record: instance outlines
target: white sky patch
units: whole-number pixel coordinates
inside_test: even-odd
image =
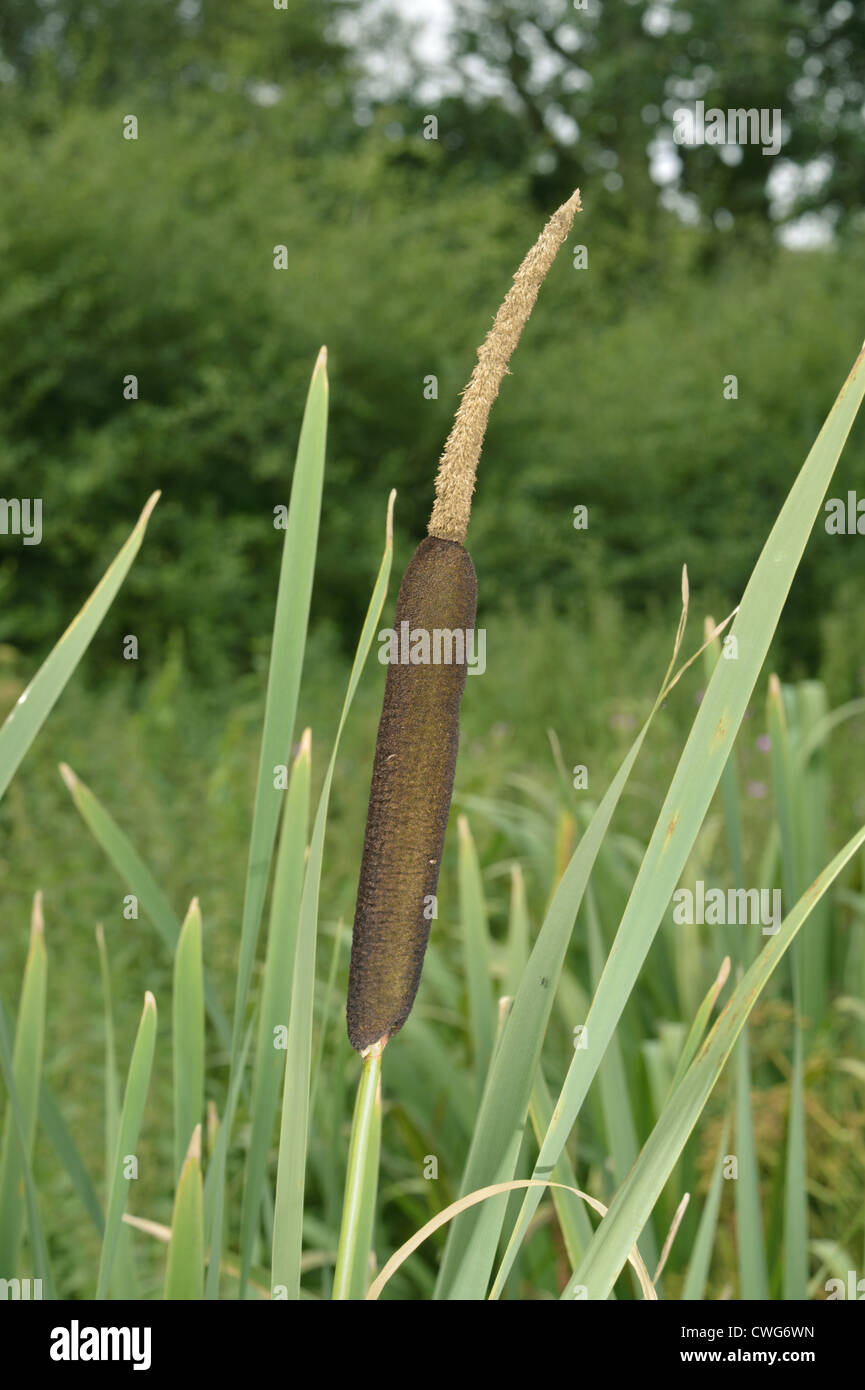
[[[671,30],[680,33],[685,33],[691,28],[692,22],[691,15],[685,11],[675,9],[668,3],[657,3],[650,6],[644,13],[641,20],[642,26],[649,35],[661,37]]]
[[[653,182],[660,186],[671,184],[677,181],[683,169],[683,163],[674,143],[669,135],[658,135],[647,146],[650,164],[649,171]]]
[[[393,8],[414,20],[421,19],[422,23],[418,40],[418,51],[423,58],[434,64],[443,64],[447,58],[450,32],[452,27],[452,7],[449,0],[423,0],[423,5],[419,7],[416,0],[393,0]]]
[[[830,155],[821,155],[803,165],[799,165],[788,159],[776,162],[769,175],[768,190],[770,205],[770,214],[774,220],[781,220],[790,215],[798,198],[818,195],[832,173],[833,161]]]
[[[443,95],[460,90],[462,85],[457,74],[451,72],[449,58],[453,15],[450,0],[425,0],[422,7],[414,0],[368,0],[362,12],[344,16],[336,25],[336,32],[343,42],[354,48],[362,46],[364,34],[389,15],[396,15],[412,25],[413,33],[410,40],[412,57],[419,63],[424,75],[415,88],[415,96],[420,103],[433,101]],[[364,85],[368,99],[378,102],[386,101],[405,85],[415,66],[406,54],[402,60],[392,44],[382,53],[370,52],[367,45],[365,49],[366,81]],[[491,91],[487,76],[481,96],[499,94],[500,88]]]
[[[777,237],[781,244],[788,249],[797,250],[810,250],[823,248],[831,245],[834,240],[834,230],[831,219],[815,211],[804,215],[778,230]]]
[[[253,81],[246,84],[246,94],[254,104],[264,107],[271,107],[277,104],[283,93],[283,89],[279,85],[263,81]]]
[[[684,224],[694,226],[699,224],[701,215],[699,201],[694,194],[668,188],[661,193],[660,200],[663,206],[677,215]]]
[[[549,107],[545,114],[546,125],[561,144],[566,145],[575,144],[579,139],[580,130],[577,121],[568,113],[558,107]]]
[[[593,86],[593,80],[590,74],[584,69],[576,67],[571,67],[564,72],[562,79],[563,90],[569,93],[588,90]]]

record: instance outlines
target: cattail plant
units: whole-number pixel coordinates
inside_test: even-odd
[[[739,603],[721,624],[707,623],[704,647],[677,667],[689,601],[686,582],[672,659],[653,705],[598,804],[565,816],[581,833],[557,853],[554,889],[532,945],[518,872],[514,876],[506,993],[494,1049],[478,1047],[481,1100],[435,1032],[406,1053],[447,1084],[449,1107],[419,1104],[418,1135],[441,1135],[451,1155],[468,1142],[458,1195],[393,1252],[370,1284],[381,1118],[381,1053],[412,1008],[427,937],[426,898],[436,887],[450,799],[465,667],[444,672],[408,661],[390,669],[375,765],[352,962],[349,1034],[364,1059],[352,1130],[333,1296],[375,1299],[424,1240],[449,1226],[432,1297],[463,1301],[522,1294],[521,1242],[538,1227],[538,1203],[550,1192],[562,1231],[532,1267],[544,1296],[608,1298],[630,1260],[645,1298],[666,1297],[660,1278],[684,1300],[704,1298],[712,1273],[731,1120],[742,1153],[736,1197],[738,1288],[743,1298],[843,1296],[844,1280],[825,1276],[854,1269],[860,1195],[856,1170],[810,1146],[806,1079],[834,1045],[853,1085],[863,1025],[845,1006],[862,994],[861,869],[865,824],[824,864],[832,809],[825,754],[830,733],[863,711],[857,699],[830,713],[819,681],[790,687],[770,678],[767,710],[776,817],[764,851],[749,841],[732,756],[789,593],[865,392],[864,346],[779,512]],[[316,1148],[326,1219],[304,1208],[311,1126],[342,940],[336,933],[315,1059],[313,1053],[319,900],[330,792],[344,725],[380,619],[392,558],[392,493],[383,552],[314,819],[310,822],[310,739],[301,737],[273,857],[281,791],[273,777],[294,730],[321,507],[327,420],[325,351],[312,376],[301,428],[280,572],[256,800],[250,836],[234,1032],[204,974],[198,899],[181,924],[163,887],[108,809],[65,763],[59,768],[79,815],[174,959],[175,1162],[162,1167],[177,1179],[171,1227],[135,1210],[124,1159],[138,1148],[158,1039],[155,998],[147,990],[121,1100],[106,935],[98,931],[106,1042],[104,1207],[43,1073],[47,960],[39,892],[12,1037],[0,1002],[0,1078],[6,1101],[0,1144],[0,1277],[19,1282],[22,1259],[51,1299],[55,1284],[46,1229],[32,1162],[52,1145],[68,1179],[56,1185],[67,1230],[66,1195],[74,1188],[102,1245],[92,1278],[97,1297],[136,1297],[133,1232],[167,1246],[166,1297],[215,1300],[236,1279],[239,1297],[312,1298],[300,1275],[330,1265],[330,1195],[343,1096],[339,1076]],[[399,597],[398,622],[453,628],[475,621],[475,575],[464,547],[475,471],[490,406],[545,272],[577,206],[575,197],[556,216],[522,267],[482,349],[442,459],[430,532],[411,563]],[[706,818],[719,787],[734,884],[758,855],[771,883],[782,879],[787,915],[763,946],[742,949],[744,973],[712,1022],[730,970],[719,941],[666,931],[676,886],[707,853]],[[765,1238],[746,1027],[752,1010],[791,947],[793,976],[786,1153]],[[121,549],[0,726],[0,800],[106,616],[143,542],[156,493]],[[630,889],[634,850],[609,831],[654,719],[676,684],[704,651],[709,658],[705,690]],[[463,912],[472,985],[488,983],[482,876],[464,827]],[[591,1047],[564,1047],[569,1063],[558,1094],[548,1094],[542,1062],[554,1000],[592,1035]],[[711,1184],[697,1220],[693,1135],[734,1054],[727,1116],[717,1136],[702,1132],[701,1151],[715,1155]],[[234,1127],[243,1109],[251,1120],[238,1260],[230,1252],[230,1197],[238,1188],[228,1162]],[[223,1107],[208,1099],[206,1145],[202,1145],[205,1010],[230,1068]],[[258,926],[272,866],[269,936],[258,1024],[246,1015]],[[565,967],[577,920],[585,925],[592,996]],[[268,1190],[268,1156],[280,1081],[283,1091],[276,1192]],[[642,982],[652,999],[667,1001],[673,980],[675,1010],[628,1009]],[[576,1185],[595,1176],[606,1146],[603,1185],[614,1189],[609,1205]],[[578,1122],[592,1133],[575,1171],[568,1141]],[[832,1187],[834,1228],[805,1196]],[[494,1030],[488,990],[485,1016],[474,1032],[479,1044]],[[735,660],[716,641],[734,618]],[[595,1232],[569,1190],[603,1216]],[[254,1039],[256,1063],[248,1102],[243,1084]],[[258,1272],[263,1239],[271,1238],[271,1270]],[[775,1022],[759,1056],[779,1051]],[[500,1199],[524,1189],[518,1215]],[[583,1107],[597,1084],[597,1119]],[[645,1117],[653,1126],[641,1149],[637,1133]],[[833,891],[849,868],[853,886]],[[657,1271],[649,1275],[637,1239]],[[572,1271],[562,1288],[562,1256]]]
[[[381,1054],[387,1042],[406,1022],[417,992],[427,943],[453,788],[458,742],[459,709],[466,679],[469,637],[475,626],[478,581],[465,543],[477,468],[490,410],[542,283],[581,206],[577,190],[553,215],[521,264],[481,348],[439,463],[428,535],[418,546],[403,577],[396,605],[395,630],[402,640],[397,660],[389,661],[376,746],[353,932],[347,1006],[348,1039],[364,1059],[364,1073],[354,1119],[371,1133],[370,1108],[376,1104]],[[370,1182],[367,1157],[354,1132],[334,1296],[350,1297],[353,1246],[360,1226],[361,1192]],[[450,642],[450,661],[434,659],[442,655],[442,633]]]

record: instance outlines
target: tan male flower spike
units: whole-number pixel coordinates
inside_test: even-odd
[[[471,633],[475,624],[477,584],[471,558],[464,547],[477,468],[489,413],[541,285],[580,208],[579,190],[555,212],[520,266],[481,348],[439,463],[429,533],[414,552],[399,590],[394,626],[396,633],[427,633],[429,656],[415,665],[406,651],[388,665],[382,713],[378,731],[353,932],[347,1008],[348,1038],[358,1053],[379,1052],[407,1019],[420,981],[452,794],[458,742],[458,715],[467,669],[465,645],[453,644],[447,661],[447,642],[438,649],[446,658],[436,662],[434,634]]]

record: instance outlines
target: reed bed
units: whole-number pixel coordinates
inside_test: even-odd
[[[862,710],[862,700],[831,712],[819,682],[768,683],[774,825],[764,846],[746,842],[736,743],[799,563],[865,390],[865,352],[858,357],[789,491],[736,610],[686,646],[690,589],[683,573],[681,621],[646,720],[599,800],[576,794],[563,772],[561,792],[524,785],[517,801],[470,799],[445,846],[462,680],[421,665],[431,698],[394,683],[381,723],[350,976],[349,1036],[363,1058],[350,1132],[345,1103],[355,1076],[336,982],[345,976],[345,935],[321,950],[320,897],[338,753],[363,670],[384,621],[392,568],[394,494],[382,500],[384,542],[334,741],[314,783],[315,732],[296,727],[324,486],[328,397],[326,352],[319,354],[302,418],[279,576],[231,1011],[208,980],[204,904],[193,898],[182,917],[105,796],[64,763],[59,772],[83,825],[136,903],[156,955],[173,966],[169,997],[146,993],[130,1059],[118,1055],[113,1018],[119,986],[108,933],[98,931],[94,958],[104,996],[104,1174],[91,1174],[44,1075],[45,1049],[56,1047],[47,1002],[55,923],[34,882],[30,945],[14,1011],[0,1007],[0,1062],[6,1094],[0,1165],[0,1278],[40,1277],[45,1297],[60,1296],[33,1160],[39,1130],[99,1242],[86,1296],[196,1298],[704,1298],[709,1287],[731,1154],[737,1170],[733,1213],[739,1297],[819,1297],[829,1276],[860,1265],[865,1212],[838,1225],[832,1240],[812,1236],[808,1077],[826,1065],[862,1082],[865,825],[842,846],[831,842],[825,749]],[[473,569],[463,545],[486,417],[544,271],[517,283],[480,356],[442,462],[420,590],[434,595],[423,621],[474,627]],[[5,792],[86,651],[145,542],[156,493],[96,588],[16,703],[0,732],[0,796]],[[613,821],[658,713],[696,662],[707,682],[646,844],[621,836]],[[674,893],[708,877],[709,827],[724,837],[728,889],[752,880],[780,892],[784,910],[772,934],[683,929],[670,918]],[[161,1223],[136,1203],[135,1176],[157,1045],[171,1047],[173,1109],[158,1120],[172,1131],[171,1223]],[[774,1001],[783,1091],[783,1139],[768,1192],[757,1162],[753,1016],[766,999]],[[458,894],[446,910],[459,924],[462,979],[451,967],[423,902],[436,894],[442,852],[456,854]],[[409,779],[390,800],[383,780],[394,745],[420,757],[425,735],[435,746],[421,781]],[[415,1233],[396,1250],[382,1247],[381,1202],[398,1202],[416,1218]],[[385,1129],[393,1097],[410,1117],[418,1088],[435,1098],[425,1122]],[[524,874],[551,864],[542,919],[530,920]],[[164,1252],[162,1287],[142,1287],[136,1267],[142,1244]],[[508,852],[494,867],[481,862],[474,837],[490,825]],[[438,1010],[408,1015],[424,965]],[[507,929],[493,934],[489,896],[507,883]],[[698,1144],[712,1097],[711,1165],[698,1173]],[[636,1006],[638,983],[659,999],[653,1027]],[[553,231],[558,245],[578,204],[573,201]],[[829,1032],[845,1050],[827,1064]],[[419,845],[429,871],[407,862]]]

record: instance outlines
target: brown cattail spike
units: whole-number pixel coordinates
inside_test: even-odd
[[[482,346],[477,351],[478,360],[466,387],[439,464],[435,488],[435,502],[428,528],[429,535],[463,543],[466,538],[476,471],[491,407],[497,395],[509,361],[532,310],[541,285],[560,247],[569,233],[575,213],[581,210],[579,189],[554,213],[513,277],[513,284],[499,310]]]
[[[383,707],[377,739],[353,933],[347,1007],[348,1036],[358,1053],[398,1032],[408,1015],[418,988],[430,927],[452,793],[458,742],[458,714],[467,672],[466,632],[474,630],[477,590],[475,572],[468,552],[457,543],[427,536],[418,547],[402,579],[393,627],[400,641],[405,633],[422,634],[440,642],[439,653],[459,659],[410,661],[411,651],[400,650],[399,659],[388,664]]]

